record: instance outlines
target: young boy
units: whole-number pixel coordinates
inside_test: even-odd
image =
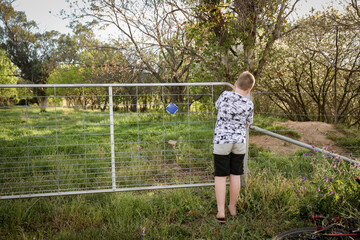
[[[243,173],[243,169],[246,143],[245,144],[246,128],[253,123],[253,110],[254,106],[252,101],[246,97],[254,86],[255,80],[254,76],[250,72],[246,71],[239,76],[238,80],[234,83],[235,92],[229,91],[224,91],[218,99],[215,105],[218,112],[213,141],[213,150],[215,174],[215,191],[218,211],[216,217],[219,223],[226,223],[225,213],[226,183],[227,176],[229,176],[230,184],[230,201],[228,207],[231,216],[236,216],[236,204],[240,189],[240,177]]]

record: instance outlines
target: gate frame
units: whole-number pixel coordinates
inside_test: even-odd
[[[116,185],[115,156],[114,126],[113,111],[113,87],[157,87],[180,86],[227,86],[234,90],[235,90],[234,85],[226,82],[203,82],[199,83],[145,83],[121,84],[117,83],[111,84],[0,84],[0,88],[24,88],[26,93],[26,88],[71,88],[80,87],[84,89],[86,87],[108,87],[109,103],[110,133],[111,157],[112,186],[108,189],[90,190],[74,191],[52,192],[47,193],[25,194],[2,196],[0,196],[0,199],[9,199],[26,198],[48,196],[56,196],[71,195],[91,193],[121,192],[126,191],[149,190],[163,189],[180,188],[193,187],[214,186],[214,183],[185,184],[175,185],[150,186],[146,187],[117,188]],[[246,178],[248,170],[249,127],[246,131],[246,151],[244,159],[244,175],[241,175],[241,186],[246,186]],[[246,97],[250,98],[250,94]]]

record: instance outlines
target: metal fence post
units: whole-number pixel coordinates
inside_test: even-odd
[[[83,86],[82,88],[82,106],[83,124],[83,133],[84,133],[83,137],[84,141],[84,145],[85,169],[85,186],[87,189],[88,185],[88,171],[87,156],[87,152],[86,135],[86,115],[85,110],[86,112],[85,97],[85,90]]]
[[[249,141],[249,129],[247,129],[246,132],[246,150],[244,158],[244,174],[240,176],[241,180],[241,186],[244,187],[246,186],[246,180],[248,169],[248,157]]]
[[[115,156],[114,129],[113,109],[113,95],[112,86],[109,86],[109,106],[110,124],[110,134],[111,152],[111,162],[112,180],[112,189],[115,190],[116,190],[116,181],[115,162]]]

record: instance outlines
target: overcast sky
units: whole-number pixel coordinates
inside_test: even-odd
[[[20,11],[24,11],[26,15],[28,20],[35,20],[41,30],[46,31],[56,30],[65,33],[69,32],[71,31],[65,27],[69,23],[60,17],[60,13],[61,9],[68,9],[68,3],[64,0],[16,0],[13,4],[14,9]]]
[[[56,30],[63,33],[67,33],[72,32],[66,26],[68,25],[68,21],[64,20],[60,17],[60,13],[61,9],[68,9],[68,3],[64,0],[17,0],[13,3],[14,9],[20,11],[24,11],[29,21],[30,20],[35,20],[41,31],[47,31]],[[335,0],[301,0],[297,5],[297,12],[300,16],[308,13],[313,8],[316,10],[321,10],[325,7],[333,5]],[[337,3],[335,6],[339,6]]]

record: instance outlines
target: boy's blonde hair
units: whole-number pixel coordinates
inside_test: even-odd
[[[246,71],[241,74],[236,82],[236,86],[242,90],[246,91],[250,89],[254,86],[255,82],[255,78],[254,77],[249,71]]]

